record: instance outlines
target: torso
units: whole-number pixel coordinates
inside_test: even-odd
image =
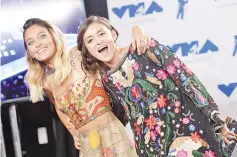
[[[110,103],[106,93],[104,89],[99,75],[94,76],[84,72],[81,67],[81,57],[80,52],[77,51],[72,53],[75,55],[71,57],[73,61],[72,62],[72,70],[69,76],[62,84],[58,85],[54,83],[49,84],[51,88],[55,102],[55,107],[62,112],[68,116],[73,124],[74,124],[76,129],[78,129],[81,123],[90,118],[98,112],[105,109],[110,107]],[[93,120],[93,122],[88,123],[80,127],[80,130],[84,131],[88,131],[97,124],[99,125],[107,122],[106,121],[96,120],[103,118],[107,114],[113,114],[110,110],[108,112]]]

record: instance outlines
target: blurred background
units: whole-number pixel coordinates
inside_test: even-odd
[[[83,21],[90,15],[99,15],[108,18],[120,33],[118,44],[122,46],[131,41],[131,28],[135,25],[141,25],[150,37],[154,37],[161,43],[170,47],[194,72],[204,84],[211,95],[217,103],[223,117],[229,116],[237,120],[237,74],[236,70],[237,66],[237,17],[237,0],[106,0],[0,0],[0,48],[1,68],[0,72],[1,88],[1,95],[0,144],[0,157],[71,157],[78,156],[79,152],[74,147],[72,138],[60,121],[54,109],[54,106],[47,100],[33,104],[29,100],[29,93],[24,78],[26,71],[26,63],[25,52],[23,43],[22,28],[25,21],[29,18],[36,17],[48,20],[60,28],[64,34],[68,48],[75,46],[76,42],[77,31]],[[237,156],[237,151],[235,150],[233,157]]]

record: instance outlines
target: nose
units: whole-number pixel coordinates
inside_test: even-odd
[[[97,43],[99,45],[103,44],[102,43],[102,40],[98,40]]]
[[[38,48],[42,45],[40,41],[36,41],[36,48]]]

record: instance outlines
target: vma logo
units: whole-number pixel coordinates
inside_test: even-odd
[[[194,54],[204,54],[209,52],[209,51],[213,52],[217,52],[219,49],[213,42],[208,39],[207,39],[205,43],[202,45],[196,40],[189,43],[185,42],[186,43],[181,43],[175,44],[172,46],[167,46],[172,50],[173,50],[174,53],[178,53],[176,52],[180,49],[183,57],[184,56],[188,56]]]
[[[235,83],[231,83],[228,85],[222,84],[218,85],[219,90],[221,90],[226,96],[230,97],[231,95],[237,87],[237,82]]]
[[[179,7],[178,11],[177,16],[176,18],[178,19],[182,19],[183,21],[184,15],[184,10],[185,6],[188,2],[188,0],[178,0],[178,5]]]
[[[138,15],[138,16],[151,14],[159,12],[163,12],[163,8],[158,4],[154,1],[151,1],[153,2],[149,5],[145,5],[148,3],[141,2],[135,5],[135,4],[126,5],[119,8],[118,7],[112,8],[112,10],[120,19],[124,17],[125,12],[129,11],[128,12],[130,18],[134,17]]]

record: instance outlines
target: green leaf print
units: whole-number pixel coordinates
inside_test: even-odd
[[[171,118],[174,117],[173,113],[172,113],[168,111],[166,115],[166,119],[165,124],[166,124],[165,135],[165,139],[164,150],[166,155],[168,154],[170,145],[171,145],[173,136],[172,137],[172,132],[171,128],[169,124],[171,123]]]
[[[165,90],[174,90],[175,86],[175,85],[172,79],[171,78],[167,78],[165,81],[164,79],[165,87],[164,86]]]
[[[151,84],[147,81],[139,79],[136,79],[133,83],[133,84],[137,84],[136,83],[141,85],[143,89],[144,87],[147,91],[152,92],[157,92],[158,90],[154,87],[153,86],[152,84]]]
[[[196,157],[203,157],[204,156],[203,153],[196,151],[198,150],[193,150],[192,153],[193,156]]]

